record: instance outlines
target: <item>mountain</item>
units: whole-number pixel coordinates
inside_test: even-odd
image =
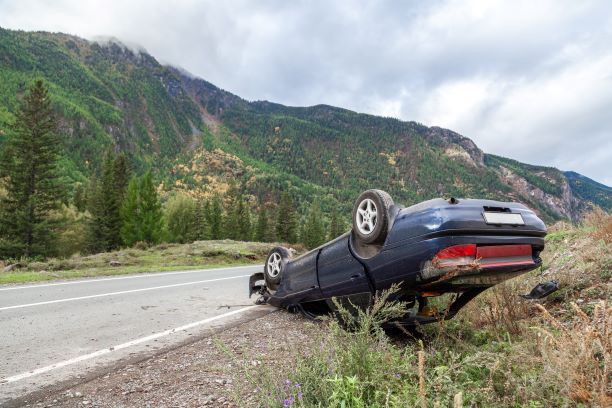
[[[20,98],[33,78],[44,78],[49,86],[55,108],[59,114],[66,155],[63,164],[66,179],[83,182],[98,169],[103,153],[108,149],[126,152],[136,171],[154,168],[160,181],[160,191],[184,190],[190,194],[204,197],[227,190],[232,182],[237,182],[252,198],[251,203],[277,200],[280,190],[289,191],[301,208],[318,196],[325,210],[337,205],[348,212],[360,191],[370,188],[380,188],[389,191],[396,201],[406,205],[437,196],[477,197],[520,201],[533,208],[547,220],[566,218],[576,220],[594,204],[610,211],[612,198],[611,189],[573,172],[564,173],[555,168],[535,166],[484,153],[469,139],[450,130],[389,118],[357,113],[332,106],[290,107],[265,101],[249,102],[175,67],[164,66],[143,50],[133,50],[117,41],[93,42],[65,34],[13,31],[0,28],[0,147]]]
[[[607,211],[612,210],[612,188],[597,182],[587,177],[572,171],[566,171],[564,174],[569,183],[571,189],[574,195],[583,200],[594,203]]]

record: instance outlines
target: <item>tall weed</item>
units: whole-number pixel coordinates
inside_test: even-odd
[[[606,302],[601,300],[595,307],[591,318],[572,301],[574,323],[568,325],[553,317],[545,307],[537,305],[541,312],[552,327],[548,328],[539,327],[535,329],[542,338],[539,343],[542,357],[544,379],[561,385],[563,393],[577,403],[588,403],[593,406],[606,407],[612,406],[612,391],[610,385],[612,346],[612,334],[609,329],[612,322],[612,308],[607,307]]]

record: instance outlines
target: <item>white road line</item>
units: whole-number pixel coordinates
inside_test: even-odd
[[[11,383],[56,369],[91,359],[139,344],[167,336],[174,333],[186,330],[205,324],[247,311],[259,306],[253,305],[202,320],[190,323],[179,327],[136,339],[128,342],[117,345],[113,347],[103,349],[84,355],[43,367],[24,373],[0,379],[0,384],[5,383]]]
[[[263,267],[263,264],[260,265],[249,265],[221,268],[199,269],[181,271],[167,272],[159,272],[145,273],[134,275],[105,278],[95,278],[84,280],[62,282],[56,283],[44,284],[22,285],[18,285],[6,287],[0,287],[0,291],[14,290],[36,288],[87,283],[92,283],[117,280],[163,276],[203,272],[214,271],[219,271],[257,267]]]
[[[65,302],[88,299],[110,296],[131,293],[167,288],[183,286],[202,283],[214,282],[227,280],[247,277],[251,275],[242,275],[223,278],[204,280],[174,284],[152,287],[121,291],[100,294],[69,298],[45,301],[27,304],[0,307],[0,311],[21,308]]]

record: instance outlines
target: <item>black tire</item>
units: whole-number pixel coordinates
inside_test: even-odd
[[[353,230],[357,238],[362,242],[368,244],[375,244],[384,242],[388,233],[390,207],[395,204],[390,195],[384,191],[373,189],[364,192],[358,197],[353,208],[352,218]]]
[[[282,276],[287,263],[291,257],[290,252],[287,248],[281,247],[280,246],[272,249],[266,259],[264,266],[264,276],[267,288],[271,290],[276,290],[282,279]],[[272,264],[276,263],[278,262],[273,268]]]

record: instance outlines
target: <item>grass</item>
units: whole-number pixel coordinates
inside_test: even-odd
[[[220,241],[199,241],[189,244],[162,244],[148,248],[135,248],[125,249],[113,252],[82,256],[74,256],[64,259],[50,259],[43,262],[23,260],[19,261],[19,268],[10,272],[0,273],[0,284],[29,282],[126,274],[176,270],[213,268],[218,267],[260,263],[264,261],[265,257],[274,244],[266,243],[252,243],[224,240]]]
[[[612,216],[602,213],[592,215],[580,226],[561,224],[553,227],[547,241],[543,268],[486,291],[452,320],[419,328],[418,333],[404,333],[400,336],[382,331],[380,323],[402,312],[403,304],[388,302],[388,292],[381,293],[373,306],[361,314],[352,326],[340,325],[335,319],[328,319],[319,325],[318,333],[303,342],[303,346],[293,351],[292,358],[264,368],[243,364],[243,374],[257,390],[255,402],[248,405],[264,407],[463,407],[606,407],[612,405],[611,369],[612,359],[612,309],[609,305],[612,257],[611,245]],[[542,302],[526,301],[517,295],[528,292],[535,283],[558,278],[562,289]],[[237,405],[242,406],[247,404],[238,398]]]

